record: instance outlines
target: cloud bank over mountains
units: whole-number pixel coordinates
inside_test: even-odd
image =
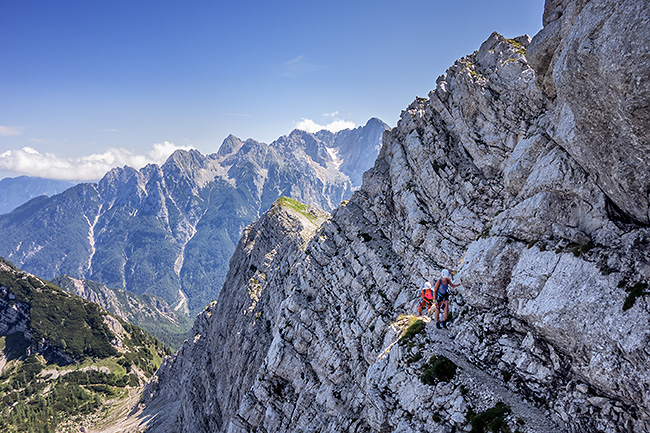
[[[139,169],[150,163],[162,165],[173,152],[180,149],[187,150],[196,148],[190,145],[180,146],[168,141],[153,144],[150,150],[144,153],[140,153],[121,147],[110,147],[105,152],[76,157],[70,157],[48,152],[42,152],[32,147],[25,146],[19,149],[8,150],[0,153],[0,173],[12,175],[24,175],[51,179],[75,181],[97,181],[108,171],[116,167],[127,166]],[[326,130],[335,133],[345,129],[353,129],[357,126],[354,122],[337,119],[338,111],[323,114],[324,124],[320,124],[309,118],[305,118],[295,123],[295,128],[311,133]],[[0,126],[0,135],[5,136],[21,135],[23,127],[16,127]],[[116,130],[105,130],[105,132],[113,132]]]
[[[152,148],[147,153],[137,153],[127,149],[119,147],[107,149],[104,153],[77,157],[66,157],[47,152],[42,153],[32,147],[26,147],[16,150],[10,150],[0,153],[0,170],[23,175],[54,179],[80,181],[94,181],[99,179],[108,171],[113,168],[126,165],[139,169],[150,163],[161,164],[177,149],[190,150],[194,146],[178,146],[170,142],[166,142],[153,144]]]
[[[327,130],[333,133],[346,129],[354,129],[356,125],[354,122],[341,120],[336,119],[326,125],[322,125],[317,123],[311,119],[302,118],[302,120],[296,123],[296,129],[302,130],[311,133],[315,133],[321,130]]]

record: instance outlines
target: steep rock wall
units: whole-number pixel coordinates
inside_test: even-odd
[[[503,419],[511,431],[642,432],[650,429],[649,349],[650,314],[645,293],[650,275],[650,231],[633,205],[623,206],[636,188],[609,187],[603,176],[593,174],[604,161],[583,148],[611,147],[613,173],[642,167],[648,159],[622,150],[609,135],[591,134],[589,144],[577,134],[557,135],[563,102],[559,77],[542,71],[537,75],[526,59],[529,37],[506,39],[495,33],[476,52],[454,63],[427,98],[418,98],[403,112],[397,127],[384,134],[382,150],[373,169],[365,174],[363,187],[320,228],[303,253],[278,256],[269,268],[293,269],[288,276],[265,286],[265,291],[276,293],[270,343],[251,364],[236,363],[244,354],[238,352],[225,369],[213,370],[216,378],[248,365],[255,372],[242,381],[221,382],[222,389],[208,398],[191,388],[223,380],[214,378],[182,382],[161,370],[158,387],[148,395],[149,408],[168,397],[164,389],[183,388],[184,417],[176,417],[175,431],[274,432],[313,431],[444,432],[473,429],[478,414],[503,402],[512,410]],[[547,2],[545,24],[562,26],[546,54],[533,63],[554,65],[562,55],[567,61],[562,73],[571,73],[573,50],[564,51],[567,37],[582,32],[599,4],[618,17],[621,31],[636,23],[641,40],[649,40],[647,8],[640,2]],[[407,344],[396,344],[417,304],[418,289],[425,280],[435,280],[445,266],[464,278],[452,301],[455,319],[448,330],[438,330],[430,324]],[[449,357],[459,368],[453,378],[430,386],[419,379],[431,355]],[[571,99],[574,125],[586,124],[601,95]],[[184,365],[193,374],[199,374],[186,353],[201,345],[190,341],[169,365]],[[232,408],[216,422],[202,415],[217,403]],[[645,62],[645,54],[628,49],[629,62]],[[615,115],[600,127],[623,128]],[[230,289],[245,293],[244,284],[220,292],[223,300]],[[267,310],[262,301],[253,308],[252,314]],[[228,382],[242,392],[233,397]],[[219,345],[207,345],[218,358]],[[581,85],[594,86],[588,74]],[[622,186],[627,178],[611,176]],[[646,186],[640,174],[633,180]],[[215,323],[211,332],[221,332]]]
[[[304,206],[287,199],[281,199],[255,223],[247,227],[232,259],[224,293],[217,302],[213,302],[198,317],[190,334],[190,339],[174,357],[166,360],[155,378],[144,392],[143,401],[153,403],[146,413],[157,413],[152,426],[161,431],[174,431],[185,428],[208,432],[221,430],[235,415],[242,397],[254,379],[272,341],[273,324],[277,321],[281,303],[292,291],[286,281],[292,281],[293,268],[299,265],[294,262],[301,254],[316,229],[329,215],[315,208]],[[286,291],[276,289],[286,286]]]
[[[602,0],[580,1],[547,1],[544,17],[545,27],[535,38],[530,50],[530,61],[540,77],[540,82],[554,102],[548,130],[553,139],[579,161],[594,181],[620,209],[623,215],[647,226],[650,222],[650,160],[647,156],[650,151],[650,80],[648,80],[650,68],[650,22],[647,2]]]

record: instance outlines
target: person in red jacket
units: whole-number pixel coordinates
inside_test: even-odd
[[[421,301],[418,308],[418,315],[422,316],[422,310],[425,306],[427,314],[429,310],[433,305],[434,293],[431,285],[427,280],[422,289],[421,297]]]

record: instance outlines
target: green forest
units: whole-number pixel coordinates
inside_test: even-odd
[[[105,410],[105,402],[128,396],[129,389],[139,386],[157,370],[164,356],[171,353],[170,349],[141,329],[109,314],[97,305],[65,292],[56,286],[18,270],[3,259],[0,272],[0,309],[12,308],[29,312],[25,318],[28,332],[14,332],[0,336],[0,348],[7,362],[0,375],[0,432],[54,432],[59,423]]]

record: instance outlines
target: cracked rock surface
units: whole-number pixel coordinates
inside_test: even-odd
[[[384,134],[383,146],[374,167],[364,174],[363,187],[316,230],[319,219],[303,219],[288,211],[272,210],[246,231],[232,260],[228,280],[218,299],[198,317],[193,334],[176,356],[167,360],[148,387],[144,401],[151,431],[208,432],[437,432],[470,431],[489,410],[505,406],[501,421],[513,432],[644,432],[650,430],[650,314],[646,297],[650,272],[650,229],[648,225],[648,121],[647,86],[636,79],[648,73],[649,11],[644,1],[546,1],[544,28],[537,36],[507,39],[495,33],[474,53],[458,61],[440,78],[428,98],[418,98],[403,112],[397,126]],[[419,290],[425,280],[435,282],[443,268],[452,269],[461,283],[452,296],[453,320],[445,331],[424,317],[424,329],[407,338],[403,333],[415,320]],[[426,384],[420,377],[441,355],[457,366],[453,377]],[[633,39],[610,50],[595,42],[586,50],[587,39],[612,45],[623,38]],[[608,77],[620,77],[629,71],[628,78],[608,83]]]

